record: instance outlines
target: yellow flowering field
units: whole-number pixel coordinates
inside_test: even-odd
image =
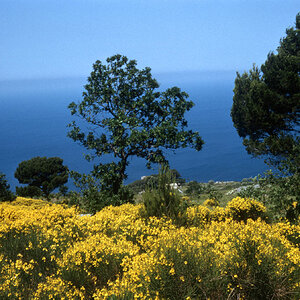
[[[300,225],[286,222],[276,223],[269,223],[266,214],[266,208],[257,201],[238,197],[229,202],[226,208],[217,207],[189,206],[180,227],[167,218],[144,217],[142,205],[125,204],[118,207],[109,206],[92,216],[82,216],[76,208],[30,199],[18,198],[13,203],[0,203],[0,299],[300,299]]]

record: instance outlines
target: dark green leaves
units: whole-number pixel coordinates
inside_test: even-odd
[[[5,201],[13,201],[15,197],[14,196],[10,190],[10,186],[7,182],[6,178],[4,174],[0,173],[0,202]]]
[[[47,198],[54,189],[59,187],[67,183],[68,179],[68,168],[63,165],[63,161],[61,158],[55,157],[48,158],[44,157],[35,157],[29,160],[21,162],[15,172],[15,176],[21,184],[28,184],[28,186],[38,188]]]
[[[296,18],[296,28],[291,28],[286,31],[287,35],[281,41],[276,54],[272,53],[269,54],[265,63],[261,66],[261,70],[254,66],[252,70],[241,75],[238,72],[235,83],[233,102],[231,113],[232,119],[239,135],[243,138],[247,151],[255,156],[260,155],[267,157],[269,162],[276,165],[289,162],[291,172],[294,173],[296,164],[296,169],[300,169],[299,160],[299,155],[300,141],[299,137],[300,129],[300,46],[300,15],[298,14]]]
[[[164,153],[165,149],[176,149],[184,147],[192,147],[199,151],[203,145],[203,141],[197,132],[186,130],[187,122],[183,115],[193,107],[193,102],[188,100],[188,95],[177,87],[169,88],[164,93],[156,90],[159,86],[156,80],[152,77],[150,68],[138,70],[136,61],[120,55],[116,55],[106,59],[107,65],[98,60],[94,65],[83,95],[82,101],[77,104],[71,103],[69,106],[71,113],[81,118],[87,126],[87,130],[74,122],[68,125],[72,128],[68,135],[89,150],[93,150],[94,154],[99,157],[106,154],[111,154],[116,158],[116,162],[108,164],[109,168],[108,173],[113,173],[112,170],[118,166],[114,173],[118,172],[120,176],[114,175],[119,181],[119,187],[126,176],[126,169],[129,157],[134,156],[146,159],[149,167],[151,163],[161,163],[166,161]],[[100,176],[105,178],[104,165],[100,164],[95,170],[101,169]]]

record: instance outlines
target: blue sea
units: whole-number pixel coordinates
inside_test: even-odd
[[[61,157],[69,169],[81,172],[89,172],[93,165],[84,159],[85,149],[67,137],[67,124],[74,119],[67,107],[71,101],[80,102],[86,78],[64,78],[62,79],[22,80],[0,81],[0,109],[1,113],[0,124],[0,138],[1,142],[0,155],[0,172],[6,174],[7,179],[13,191],[18,182],[14,177],[14,173],[19,163],[36,156]],[[188,72],[184,73],[167,73],[154,75],[161,85],[162,90],[176,85],[188,93],[195,106],[186,115],[190,128],[199,132],[205,142],[203,149],[198,152],[192,149],[182,149],[167,153],[171,168],[175,168],[187,181],[194,180],[205,182],[211,180],[220,181],[240,180],[254,176],[268,169],[263,160],[250,157],[245,150],[231,120],[230,113],[232,102],[235,72]],[[129,167],[127,183],[141,178],[141,176],[156,173],[158,169],[148,170],[145,166],[145,160],[133,158]],[[68,186],[72,187],[71,181]],[[104,158],[105,162],[109,158]]]

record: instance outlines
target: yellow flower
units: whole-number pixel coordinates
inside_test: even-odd
[[[173,267],[172,267],[169,272],[172,276],[173,275],[175,274],[175,271]]]

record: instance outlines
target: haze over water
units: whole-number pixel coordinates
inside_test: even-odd
[[[88,153],[85,149],[67,137],[67,124],[73,119],[67,107],[70,102],[80,100],[86,80],[82,78],[74,78],[72,79],[7,81],[0,82],[0,108],[2,115],[0,121],[1,130],[0,135],[1,142],[0,157],[0,171],[6,174],[8,180],[13,190],[18,183],[14,176],[14,172],[20,162],[36,156],[61,157],[69,169],[87,173],[92,167],[92,163],[88,163],[83,157],[83,153]],[[211,180],[240,180],[244,178],[253,177],[267,169],[262,160],[252,159],[246,152],[233,126],[230,115],[232,101],[235,72],[197,73],[168,73],[155,75],[163,90],[169,87],[177,86],[188,93],[195,105],[190,112],[186,115],[190,128],[199,132],[206,143],[200,153],[192,149],[181,149],[168,154],[171,167],[177,169],[183,177],[188,180],[206,181]],[[133,158],[128,169],[128,183],[138,179],[142,176],[155,173],[158,169],[152,170],[146,169],[144,160]],[[109,161],[109,157],[105,157],[103,161]]]

